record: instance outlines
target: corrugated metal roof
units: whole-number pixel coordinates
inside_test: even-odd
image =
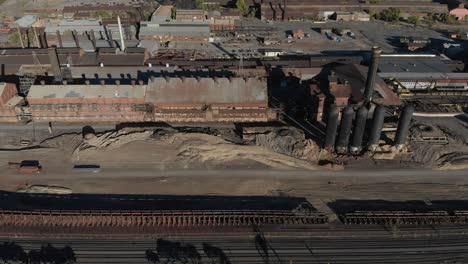
[[[38,20],[38,17],[34,15],[26,15],[22,17],[14,22],[15,23],[20,27],[29,27]]]
[[[154,78],[154,81],[149,81],[146,100],[152,102],[164,104],[240,104],[256,103],[267,105],[268,100],[267,91],[267,83],[265,79],[253,78],[219,78],[215,79],[211,78]]]
[[[383,78],[397,78],[400,80],[417,80],[424,81],[422,80],[441,79],[461,79],[468,80],[468,73],[463,73],[459,72],[455,73],[449,72],[451,73],[437,72],[385,72],[381,72],[377,74]]]
[[[172,35],[177,36],[210,36],[210,31],[209,22],[172,22],[155,24],[150,22],[143,22],[142,21],[139,36],[159,35],[163,35],[168,36]]]
[[[61,34],[62,34],[67,31],[71,30],[72,31],[76,30],[78,33],[86,32],[90,32],[92,29],[95,33],[102,32],[106,32],[105,26],[97,25],[47,25],[44,30],[47,33],[51,33],[55,34],[57,30],[59,30]]]
[[[146,85],[141,86],[139,85],[131,86],[133,85],[103,85],[105,86],[97,85],[32,85],[27,96],[28,99],[41,98],[55,99],[68,98],[82,98],[86,99],[93,98],[143,98],[145,94]]]
[[[451,71],[447,65],[443,63],[440,57],[380,57],[379,70],[382,73],[403,73],[407,72],[412,73],[447,73]]]

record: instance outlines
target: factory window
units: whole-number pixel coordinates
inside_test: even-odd
[[[92,111],[98,111],[98,107],[96,103],[92,103],[94,104],[91,104],[91,107]]]
[[[47,111],[52,111],[53,109],[52,105],[51,104],[47,104]]]
[[[69,110],[71,111],[75,111],[75,104],[69,104]]]

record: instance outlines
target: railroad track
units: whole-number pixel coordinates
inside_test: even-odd
[[[210,258],[204,248],[204,244],[208,244],[212,247],[219,249],[230,263],[364,263],[445,263],[449,261],[464,263],[468,260],[468,237],[409,239],[388,238],[384,239],[343,238],[337,239],[297,238],[292,237],[266,238],[267,247],[258,247],[253,237],[232,238],[193,237],[170,237],[163,240],[184,245],[192,245],[200,260],[193,263],[219,263]],[[2,241],[12,241],[21,246],[25,252],[38,248],[46,243],[50,243],[56,247],[70,246],[73,250],[78,263],[148,263],[145,254],[146,250],[151,250],[159,254],[162,261],[166,258],[164,253],[158,252],[157,238],[137,239],[79,239],[75,238],[59,239],[22,238],[8,239]]]

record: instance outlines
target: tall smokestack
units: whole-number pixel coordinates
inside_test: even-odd
[[[96,50],[96,40],[95,33],[93,29],[91,29],[90,34],[91,41],[93,46],[94,50]]]
[[[121,23],[120,16],[117,17],[119,30],[121,43],[121,51],[124,51],[125,49],[125,44],[123,36],[123,32]]]
[[[20,29],[18,25],[16,26],[19,37],[20,43],[22,48],[24,49],[25,47],[23,40],[23,36]]]
[[[49,48],[48,51],[49,60],[54,74],[54,80],[57,82],[61,82],[62,80],[62,73],[60,67],[57,53],[56,48]]]
[[[282,20],[286,19],[287,5],[287,0],[283,0],[283,9]]]
[[[58,42],[58,46],[61,48],[63,48],[63,44],[60,32],[58,29],[56,32]]]
[[[72,30],[73,37],[77,48],[81,47],[80,46],[78,34],[76,30],[74,30],[73,32]]]
[[[44,33],[40,33],[41,45],[42,48],[48,48],[47,40],[46,36],[46,32],[42,32]]]
[[[372,101],[373,92],[374,92],[375,81],[377,73],[381,51],[379,47],[374,46],[372,49],[372,53],[371,62],[369,66],[367,77],[364,94],[365,101],[368,102]]]

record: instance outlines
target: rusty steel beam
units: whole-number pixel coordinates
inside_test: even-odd
[[[48,210],[28,211],[0,210],[0,225],[7,226],[29,226],[42,227],[52,226],[71,227],[100,227],[104,226],[111,227],[188,227],[211,226],[239,226],[262,225],[285,225],[308,224],[322,224],[327,223],[328,219],[325,215],[319,213],[307,215],[296,215],[288,211],[70,211]]]

